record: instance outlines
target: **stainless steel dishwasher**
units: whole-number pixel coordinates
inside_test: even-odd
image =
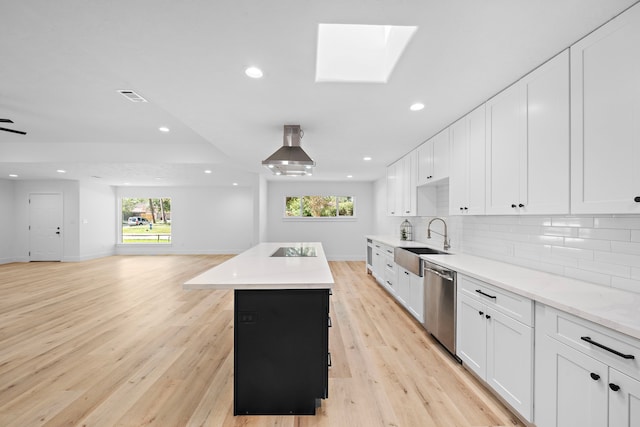
[[[425,260],[423,260],[424,288],[424,317],[425,321],[424,325],[428,332],[432,335],[453,355],[457,358],[456,351],[456,272]]]

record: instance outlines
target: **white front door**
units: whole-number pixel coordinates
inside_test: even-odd
[[[61,261],[63,253],[63,199],[62,194],[30,194],[30,261]]]

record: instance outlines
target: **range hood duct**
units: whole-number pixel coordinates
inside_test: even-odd
[[[304,134],[299,125],[284,125],[283,142],[283,146],[266,159],[262,161],[262,165],[268,168],[275,175],[281,175],[298,176],[311,175],[315,163],[300,146],[301,140]]]

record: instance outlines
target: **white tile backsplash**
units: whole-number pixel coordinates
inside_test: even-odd
[[[494,259],[598,284],[640,293],[640,216],[635,215],[615,216],[601,216],[495,216],[451,217],[461,221],[461,231],[462,245],[458,248],[462,252]]]

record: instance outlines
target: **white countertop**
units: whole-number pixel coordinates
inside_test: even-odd
[[[334,280],[321,243],[317,242],[283,242],[271,243],[260,244],[189,280],[183,285],[183,289],[331,289],[334,284]],[[279,247],[302,247],[315,249],[316,257],[270,257]]]
[[[615,289],[565,277],[521,267],[480,257],[464,254],[450,254],[448,255],[421,255],[424,259],[501,288],[529,298],[533,300],[605,326],[640,340],[640,294]],[[391,246],[407,247],[407,242],[387,236],[368,236],[366,237]],[[420,242],[412,242],[412,246],[434,247]]]

